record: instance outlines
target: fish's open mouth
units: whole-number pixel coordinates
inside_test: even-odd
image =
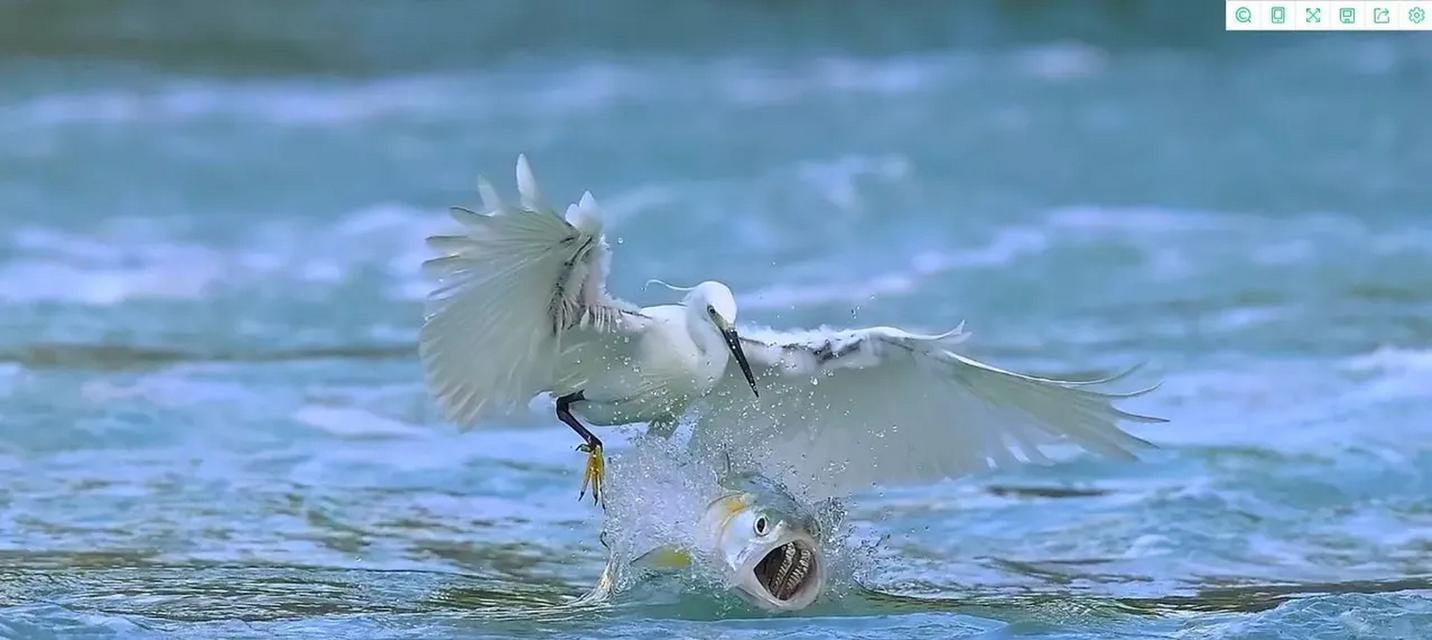
[[[816,567],[815,552],[804,541],[796,540],[777,547],[769,552],[755,567],[753,571],[758,582],[777,600],[784,601],[789,600],[799,594],[815,574]]]

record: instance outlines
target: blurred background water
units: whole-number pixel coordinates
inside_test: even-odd
[[[0,15],[0,637],[359,637],[592,636],[1422,638],[1432,630],[1432,35],[1224,34],[1221,3],[1170,2],[829,4],[794,0],[708,3],[5,1]],[[424,392],[412,345],[421,316],[423,236],[446,227],[445,206],[472,202],[479,171],[506,188],[516,153],[529,153],[552,200],[570,201],[590,188],[609,211],[615,293],[644,304],[667,299],[641,282],[719,277],[738,292],[745,320],[780,326],[887,323],[934,330],[968,319],[970,355],[1041,374],[1082,375],[1146,361],[1164,388],[1130,407],[1174,422],[1136,431],[1161,447],[1136,465],[1092,459],[861,496],[849,504],[852,525],[878,544],[862,574],[875,593],[848,593],[801,617],[773,618],[694,594],[658,603],[637,593],[590,611],[559,606],[592,586],[602,568],[601,512],[575,500],[581,462],[571,433],[540,415],[527,427],[461,433],[443,422]]]

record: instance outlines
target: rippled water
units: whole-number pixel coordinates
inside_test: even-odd
[[[885,10],[758,2],[640,6],[291,3],[190,9],[141,2],[0,4],[0,637],[800,636],[927,637],[1422,638],[1432,630],[1432,101],[1432,40],[1426,37],[1223,34],[1218,7],[1175,3],[987,4]],[[581,462],[572,434],[542,414],[508,428],[462,433],[443,423],[424,391],[412,348],[424,290],[422,236],[445,227],[444,206],[470,202],[477,172],[505,179],[517,152],[531,154],[548,193],[569,200],[590,188],[610,212],[616,292],[642,304],[665,299],[642,281],[723,278],[739,293],[744,319],[779,326],[888,323],[933,330],[968,320],[970,355],[1031,372],[1079,376],[1147,361],[1140,378],[1165,385],[1130,408],[1174,420],[1135,431],[1161,447],[1137,464],[1092,459],[860,496],[848,502],[851,539],[873,548],[849,567],[863,583],[798,616],[767,617],[693,584],[639,585],[602,604],[574,606],[603,570],[602,512],[575,499]]]

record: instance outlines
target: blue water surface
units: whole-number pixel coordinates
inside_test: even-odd
[[[0,636],[20,638],[406,637],[1333,638],[1408,639],[1432,636],[1432,40],[1427,34],[1225,34],[1220,3],[481,2],[353,3],[336,0],[188,4],[127,2],[0,2]],[[445,206],[474,203],[479,171],[509,190],[515,154],[530,155],[552,200],[571,201],[590,188],[608,211],[614,293],[645,305],[670,299],[642,282],[721,278],[737,292],[744,320],[781,327],[890,324],[937,331],[967,320],[967,354],[1010,368],[1076,377],[1147,363],[1132,382],[1164,385],[1126,407],[1173,420],[1133,430],[1159,446],[1136,463],[1089,458],[923,486],[882,488],[848,501],[851,532],[867,545],[854,586],[799,615],[772,617],[700,589],[633,589],[599,606],[571,607],[603,570],[602,511],[575,499],[581,463],[573,435],[544,414],[466,433],[446,424],[426,393],[413,347],[425,292],[423,236],[449,227]]]

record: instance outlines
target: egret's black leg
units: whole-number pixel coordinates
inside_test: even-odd
[[[600,489],[604,468],[601,441],[570,412],[571,403],[585,400],[582,390],[577,392],[559,397],[556,401],[556,413],[558,418],[584,439],[585,443],[577,448],[589,454],[579,498],[584,497],[588,486],[591,486],[594,502],[601,501]]]
[[[562,396],[556,399],[556,415],[561,421],[572,429],[581,437],[588,446],[600,447],[602,442],[569,411],[572,403],[585,400],[582,390],[574,393]]]

